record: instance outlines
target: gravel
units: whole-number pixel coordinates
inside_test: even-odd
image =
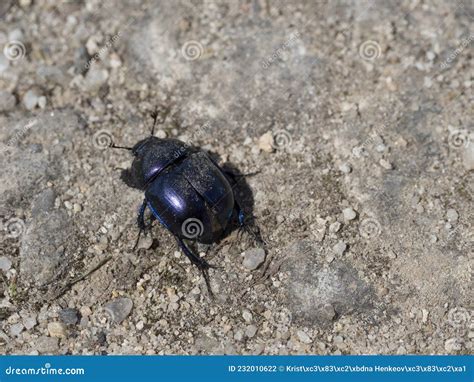
[[[1,256],[0,259],[0,270],[6,273],[11,267],[12,265],[12,261],[8,258],[4,256]]]
[[[357,217],[357,213],[356,212],[353,208],[349,207],[343,210],[343,216],[345,221],[349,221],[353,220]]]
[[[66,308],[59,311],[59,317],[62,322],[67,325],[74,325],[78,323],[80,314],[79,313],[77,309],[71,308]]]
[[[127,318],[131,312],[133,307],[133,301],[129,298],[117,298],[107,303],[104,307],[105,311],[109,314],[113,322],[119,324]]]
[[[242,264],[246,269],[250,270],[254,270],[258,268],[265,260],[265,253],[264,249],[260,248],[254,248],[244,252],[243,256],[243,260]]]
[[[66,327],[63,323],[59,322],[51,322],[47,324],[47,329],[50,336],[53,337],[61,338],[66,337],[67,334]]]
[[[345,252],[347,248],[347,244],[342,241],[339,241],[333,248],[334,253],[337,255],[341,256]]]

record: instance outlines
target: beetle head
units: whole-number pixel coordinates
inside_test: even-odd
[[[122,171],[121,179],[129,186],[140,189],[144,189],[149,182],[159,173],[178,159],[187,153],[190,148],[184,143],[175,139],[162,139],[151,136],[134,145],[131,150],[134,156],[134,159],[130,168]]]

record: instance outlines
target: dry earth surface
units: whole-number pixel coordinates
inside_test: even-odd
[[[204,1],[101,1],[3,0],[0,6],[0,133],[2,170],[0,174],[0,353],[26,354],[254,354],[473,353],[473,176],[474,172],[473,45],[474,6],[472,1],[272,1],[268,0]],[[256,220],[267,243],[264,254],[252,238],[234,231],[214,246],[198,246],[203,257],[222,268],[210,271],[215,300],[211,300],[200,272],[180,253],[172,236],[157,224],[133,252],[132,248],[137,236],[136,213],[144,195],[120,182],[120,170],[131,165],[130,152],[106,149],[110,142],[131,146],[149,133],[150,112],[157,104],[166,116],[156,132],[157,137],[175,137],[213,152],[221,164],[229,164],[243,173],[259,172],[239,183],[236,193]]]

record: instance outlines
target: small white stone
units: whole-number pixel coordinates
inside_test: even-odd
[[[156,131],[155,135],[156,137],[161,139],[165,139],[167,136],[166,132],[164,130],[160,129],[161,130]]]
[[[24,327],[22,323],[19,323],[11,325],[10,330],[10,334],[12,337],[16,337],[20,335],[20,334],[24,329]]]
[[[250,322],[252,321],[253,317],[250,311],[246,310],[245,309],[242,313],[242,315],[245,321],[249,323]]]
[[[351,172],[352,170],[351,166],[347,163],[344,163],[339,166],[339,170],[345,174],[347,174]]]
[[[393,168],[392,164],[388,161],[384,159],[380,159],[379,164],[385,169],[389,170],[393,169]]]
[[[36,317],[34,316],[28,316],[30,317],[25,317],[23,320],[23,324],[27,330],[29,330],[36,326],[37,322]]]
[[[422,309],[422,322],[425,323],[427,322],[429,314],[429,311],[425,309]]]
[[[24,94],[23,99],[23,103],[26,109],[31,110],[32,110],[37,106],[39,98],[39,95],[37,91],[33,89],[30,89]]]
[[[342,225],[340,222],[337,221],[329,225],[329,231],[332,233],[337,233],[340,229]]]
[[[428,51],[426,54],[426,56],[429,61],[433,61],[436,56],[436,54],[432,51]]]
[[[272,133],[268,132],[264,134],[259,138],[258,145],[261,150],[269,153],[274,151],[273,144],[273,138]]]
[[[145,236],[142,236],[139,241],[137,248],[139,249],[143,249],[147,250],[147,249],[151,248],[151,247],[153,243],[153,239],[150,234]]]
[[[12,261],[8,258],[4,256],[1,256],[0,259],[0,270],[6,273],[11,267],[12,263]]]
[[[254,337],[257,331],[257,327],[254,325],[248,325],[246,328],[245,333],[248,338],[250,338]]]
[[[446,215],[448,221],[451,222],[455,222],[457,221],[459,216],[456,210],[452,209],[448,209]]]
[[[42,109],[44,109],[46,106],[47,102],[47,98],[44,96],[40,96],[38,99],[38,106]]]
[[[265,251],[261,248],[254,248],[248,250],[244,252],[243,256],[244,258],[242,264],[244,267],[250,270],[254,270],[258,268],[265,260]]]
[[[346,208],[341,212],[343,212],[344,220],[346,221],[350,221],[356,218],[357,214],[355,210],[353,208],[349,207],[347,208]]]
[[[66,328],[64,324],[60,322],[49,322],[47,328],[50,336],[53,337],[66,337]]]
[[[313,341],[312,340],[308,334],[302,330],[298,330],[296,334],[300,342],[307,344],[309,344]]]
[[[115,52],[111,53],[109,57],[109,61],[110,67],[115,69],[120,67],[122,64],[122,62],[120,58]]]
[[[345,252],[347,248],[347,244],[342,241],[340,241],[335,245],[333,246],[333,250],[335,254],[340,255],[341,255]]]

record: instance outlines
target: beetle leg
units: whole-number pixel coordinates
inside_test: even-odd
[[[145,198],[144,200],[141,206],[140,206],[137,218],[137,224],[139,229],[139,233],[135,244],[133,248],[134,251],[137,248],[142,232],[147,232],[147,230],[151,228],[153,221],[157,218],[152,214],[150,217],[150,221],[148,225],[145,224],[145,213],[147,205],[147,202]]]
[[[211,297],[213,297],[213,293],[210,284],[209,271],[208,273],[209,268],[216,268],[210,265],[207,261],[203,259],[191,251],[181,238],[175,236],[179,246],[192,263],[200,269],[206,284],[208,290]]]
[[[252,236],[257,243],[262,246],[265,246],[265,243],[261,236],[260,231],[257,225],[246,222],[246,218],[245,214],[243,210],[237,201],[234,201],[234,207],[237,211],[240,228],[239,229],[239,238],[242,234],[244,230],[246,232]]]

